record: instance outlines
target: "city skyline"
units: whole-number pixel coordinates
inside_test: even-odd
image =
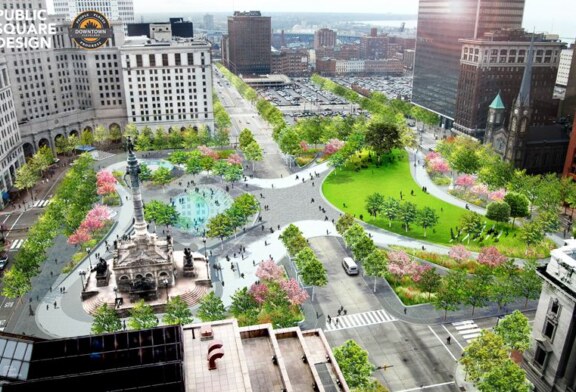
[[[326,0],[319,0],[312,2],[301,0],[295,0],[288,2],[273,2],[262,0],[226,0],[208,4],[196,0],[188,2],[184,9],[180,0],[165,0],[163,3],[162,12],[196,12],[200,13],[219,12],[227,12],[231,14],[235,11],[260,10],[264,16],[268,13],[285,12],[318,12],[343,13],[412,14],[416,17],[418,10],[418,0],[406,0],[401,2],[390,0],[385,0],[379,4],[379,9],[375,10],[374,3],[369,0],[360,0],[353,2],[334,2]],[[533,30],[557,34],[566,39],[576,38],[576,28],[571,20],[572,13],[565,11],[576,10],[576,6],[572,0],[550,0],[546,2],[539,0],[526,0],[523,26],[529,31]],[[134,0],[135,14],[158,12],[157,4],[154,0]]]

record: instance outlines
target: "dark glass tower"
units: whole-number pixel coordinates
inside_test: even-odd
[[[420,0],[419,5],[417,38],[414,69],[414,75],[412,101],[416,104],[438,113],[443,117],[443,122],[447,127],[451,125],[454,116],[460,67],[460,57],[462,44],[458,40],[464,38],[477,38],[482,36],[485,32],[500,28],[521,28],[525,0],[448,0],[440,2],[436,0]]]
[[[230,70],[236,74],[249,75],[261,75],[271,73],[271,17],[261,16],[260,11],[252,11],[248,12],[235,12],[233,17],[228,17],[228,53],[227,64]]]

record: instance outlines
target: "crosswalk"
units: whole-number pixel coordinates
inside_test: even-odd
[[[9,251],[16,251],[21,248],[21,247],[25,241],[25,239],[17,239],[13,241],[10,246]]]
[[[458,334],[462,336],[468,343],[480,335],[480,332],[483,330],[472,320],[468,320],[462,321],[452,323],[452,325],[456,330]]]
[[[42,200],[37,200],[33,205],[32,207],[35,208],[42,208],[47,206],[51,201],[50,199],[40,199]]]
[[[389,322],[398,320],[383,310],[378,310],[376,311],[372,311],[360,313],[341,316],[333,317],[330,322],[326,321],[325,332],[341,330]]]

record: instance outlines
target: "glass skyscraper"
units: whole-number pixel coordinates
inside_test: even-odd
[[[459,74],[461,49],[462,45],[458,40],[464,38],[478,38],[488,31],[501,28],[521,28],[525,0],[448,0],[444,1],[430,0],[420,0],[419,5],[416,51],[415,56],[412,101],[418,105],[438,113],[442,116],[444,125],[449,128],[454,118]]]

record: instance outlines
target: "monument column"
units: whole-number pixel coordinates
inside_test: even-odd
[[[130,139],[128,139],[128,160],[127,173],[130,177],[130,182],[132,193],[134,211],[134,215],[135,223],[134,221],[135,237],[146,237],[148,233],[147,230],[147,225],[144,218],[144,214],[141,190],[140,189],[140,183],[139,178],[140,168],[133,150],[133,145]]]

